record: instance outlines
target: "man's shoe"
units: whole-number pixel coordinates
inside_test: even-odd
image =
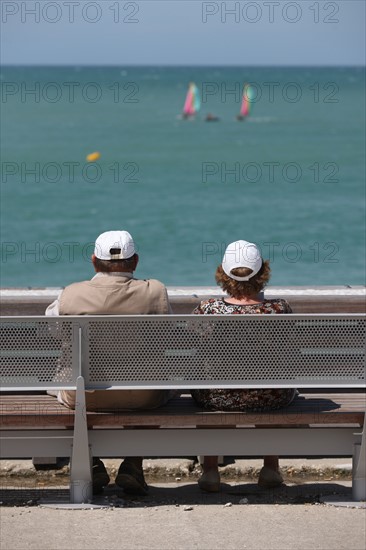
[[[283,483],[283,478],[280,472],[271,469],[267,467],[262,467],[259,475],[258,484],[260,487],[269,489],[270,488],[280,487]]]
[[[148,487],[145,481],[142,469],[137,468],[131,464],[126,464],[123,462],[120,466],[115,481],[116,485],[122,488],[127,494],[144,496],[148,494]]]
[[[98,458],[94,457],[93,460],[92,473],[93,495],[97,495],[102,493],[105,486],[107,486],[110,480],[110,478],[102,461]]]

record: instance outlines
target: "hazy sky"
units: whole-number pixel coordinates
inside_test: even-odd
[[[127,65],[363,65],[365,61],[365,0],[299,0],[295,2],[279,0],[238,1],[162,0],[140,0],[132,1],[110,0],[67,0],[11,1],[1,0],[1,59],[3,64]]]

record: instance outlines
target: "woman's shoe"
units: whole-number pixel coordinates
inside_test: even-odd
[[[279,486],[283,484],[283,478],[280,472],[271,469],[267,467],[263,466],[260,472],[258,480],[258,485],[263,488],[274,488]]]
[[[198,485],[200,489],[206,492],[220,492],[220,477],[219,473],[214,471],[210,471],[202,474],[198,481]]]

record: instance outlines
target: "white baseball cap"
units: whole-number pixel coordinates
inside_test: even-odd
[[[126,231],[121,231],[118,230],[114,231],[108,231],[103,233],[96,239],[94,253],[97,258],[103,260],[121,260],[131,258],[135,253],[135,246],[131,235]]]
[[[242,240],[238,240],[228,245],[225,252],[222,263],[222,267],[225,273],[231,278],[238,281],[247,281],[259,272],[262,266],[262,259],[260,250],[255,244]],[[252,273],[245,277],[240,277],[232,274],[232,269],[243,267],[252,269]]]

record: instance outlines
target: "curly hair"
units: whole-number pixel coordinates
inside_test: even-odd
[[[267,284],[270,278],[270,271],[269,259],[263,262],[263,263],[259,272],[247,281],[238,281],[231,278],[224,272],[221,263],[217,268],[215,276],[216,281],[221,288],[231,297],[238,299],[255,296],[261,291],[262,291]],[[232,270],[233,275],[244,277],[248,276],[252,271],[250,268],[240,267]]]

